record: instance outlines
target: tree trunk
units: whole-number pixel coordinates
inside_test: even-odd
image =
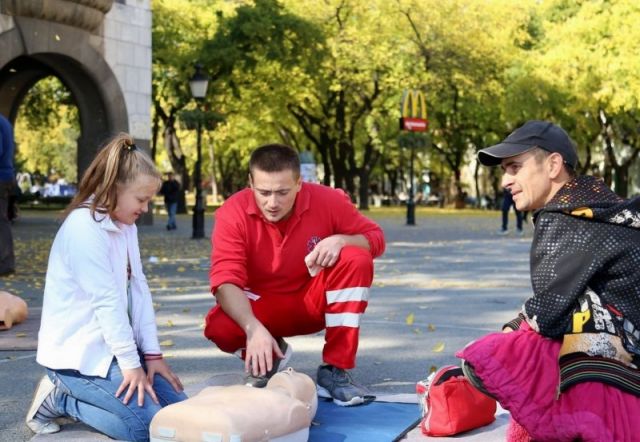
[[[386,174],[389,180],[389,197],[393,200],[395,199],[397,195],[398,177],[398,170],[396,169],[393,169],[389,170],[385,170],[385,174]]]
[[[324,171],[323,184],[327,186],[331,186],[332,176],[333,175],[332,170],[331,164],[328,152],[329,151],[328,146],[330,142],[329,137],[326,133],[322,132],[320,135],[320,144],[317,146],[320,153]]]
[[[187,213],[186,199],[185,194],[186,189],[190,187],[190,179],[188,171],[186,167],[185,158],[180,148],[179,141],[175,132],[174,119],[170,118],[167,123],[171,122],[173,124],[166,124],[164,132],[164,142],[172,167],[176,174],[181,177],[181,190],[178,201],[177,213],[183,214]]]
[[[475,188],[476,200],[475,207],[480,207],[481,203],[482,197],[479,184],[479,176],[480,162],[476,161],[474,173],[474,180]]]
[[[213,204],[217,204],[218,198],[218,188],[215,170],[215,154],[214,147],[213,138],[212,135],[209,139],[209,151],[211,167],[211,188]]]
[[[360,180],[359,193],[359,210],[369,210],[369,171],[367,167],[363,167],[360,172],[359,176]]]
[[[624,198],[628,198],[629,184],[629,172],[630,164],[626,162],[614,168],[614,185],[615,193],[620,196]]]
[[[153,162],[155,163],[155,159],[157,151],[157,141],[159,130],[159,121],[160,119],[157,112],[154,112],[153,122],[152,127],[152,131],[151,150],[150,155]]]
[[[457,166],[453,168],[454,176],[454,183],[456,190],[454,206],[456,209],[460,209],[466,207],[465,196],[462,187],[461,172],[460,168]]]

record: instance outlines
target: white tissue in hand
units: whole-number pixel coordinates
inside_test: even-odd
[[[305,257],[305,263],[311,277],[315,277],[319,272],[322,268],[321,266],[315,263],[311,260],[310,256],[313,252],[312,252]]]

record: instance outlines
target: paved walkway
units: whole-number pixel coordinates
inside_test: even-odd
[[[384,228],[387,239],[387,252],[376,261],[375,281],[368,310],[363,319],[358,364],[353,373],[356,378],[379,394],[413,394],[416,381],[425,377],[431,368],[458,362],[453,354],[468,342],[485,333],[496,330],[515,315],[530,290],[528,275],[528,253],[532,233],[528,228],[524,237],[498,236],[499,212],[480,214],[425,214],[418,211],[417,226],[404,226],[404,215],[379,217],[372,215]],[[203,318],[214,301],[207,288],[209,240],[191,240],[191,217],[179,216],[179,229],[168,233],[164,228],[164,217],[157,216],[155,226],[144,226],[139,229],[145,271],[154,297],[159,333],[165,355],[184,384],[192,387],[209,383],[220,374],[238,372],[240,365],[237,359],[221,352],[202,337]],[[28,441],[33,436],[22,422],[36,382],[44,371],[35,362],[35,338],[37,322],[34,317],[30,323],[0,334],[0,441]],[[24,213],[14,227],[19,272],[10,278],[0,279],[0,288],[19,294],[26,299],[35,317],[40,306],[48,251],[57,227],[53,214],[42,212]],[[290,339],[294,352],[290,365],[314,378],[324,338],[318,334]],[[457,438],[464,440],[502,440],[507,419],[503,415],[490,431]],[[62,440],[86,440],[86,431],[75,434],[67,432]],[[407,440],[426,440],[413,431]],[[207,216],[206,233],[211,231],[211,217]]]

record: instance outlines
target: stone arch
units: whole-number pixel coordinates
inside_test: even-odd
[[[94,45],[99,44],[99,39],[86,30],[60,23],[45,21],[28,17],[16,17],[12,18],[15,24],[12,28],[0,34],[0,111],[14,121],[20,104],[28,90],[38,81],[46,76],[55,75],[71,91],[79,111],[81,135],[77,141],[78,145],[77,163],[79,179],[92,159],[96,150],[106,138],[119,131],[129,131],[129,125],[126,103],[120,86],[112,70]]]

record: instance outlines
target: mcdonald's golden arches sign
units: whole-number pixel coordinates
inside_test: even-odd
[[[423,132],[428,130],[428,124],[426,100],[422,91],[413,89],[404,90],[401,107],[400,129],[410,131]]]

